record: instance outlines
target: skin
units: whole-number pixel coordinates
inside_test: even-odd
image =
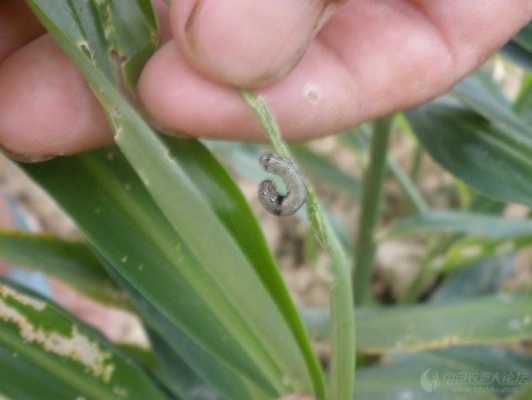
[[[163,45],[147,64],[139,83],[139,97],[153,123],[170,133],[226,139],[258,141],[266,139],[254,117],[240,98],[234,86],[260,87],[277,116],[285,136],[291,140],[304,140],[333,133],[365,120],[418,104],[443,93],[458,80],[478,66],[532,18],[532,0],[351,0],[343,2],[316,0],[174,0],[170,11],[158,0],[157,5],[163,27]],[[111,142],[110,128],[101,110],[77,70],[55,45],[20,0],[2,0],[0,7],[0,146],[18,158],[30,161],[94,148]],[[331,8],[324,8],[337,5],[334,15]]]

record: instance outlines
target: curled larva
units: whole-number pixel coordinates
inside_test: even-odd
[[[286,186],[287,194],[280,194],[271,180],[266,180],[260,183],[258,194],[260,202],[267,211],[276,216],[287,216],[292,215],[299,210],[306,200],[306,191],[303,179],[296,166],[292,161],[277,155],[268,153],[261,156],[259,162],[267,172],[280,176],[283,180]]]

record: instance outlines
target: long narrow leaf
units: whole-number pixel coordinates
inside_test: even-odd
[[[476,72],[465,79],[453,88],[452,94],[463,102],[502,130],[517,143],[527,147],[528,149],[532,148],[532,130],[528,124],[515,113],[509,100],[505,97],[500,88],[488,74],[483,72]]]
[[[414,233],[454,234],[459,233],[480,237],[495,239],[510,239],[520,237],[528,237],[532,236],[532,221],[524,219],[495,217],[476,213],[449,211],[435,211],[407,218],[400,221],[388,229],[383,235],[388,237]]]
[[[417,400],[492,400],[504,398],[510,393],[530,381],[532,374],[530,358],[514,352],[494,347],[468,347],[397,356],[387,361],[386,365],[375,366],[360,370],[358,376],[359,384],[356,399],[400,400],[406,399]]]
[[[514,38],[501,49],[502,53],[518,64],[525,68],[532,69],[532,24],[529,24],[522,29]]]
[[[176,159],[140,116],[118,93],[114,55],[117,51],[128,67],[137,54],[127,44],[134,43],[129,36],[121,37],[122,29],[100,29],[105,35],[96,36],[97,27],[109,28],[113,23],[126,24],[129,11],[119,8],[102,8],[103,2],[95,8],[83,3],[70,4],[70,15],[57,13],[64,6],[52,1],[31,1],[35,10],[63,48],[76,62],[90,83],[112,122],[117,143],[144,183],[169,225],[165,230],[182,251],[176,251],[176,245],[165,245],[166,252],[180,268],[192,290],[204,292],[200,297],[214,313],[224,329],[239,337],[240,350],[235,352],[228,344],[209,345],[209,350],[218,353],[228,351],[232,355],[224,359],[233,363],[240,354],[241,360],[234,365],[257,380],[269,383],[277,392],[312,391],[309,372],[299,345],[304,343],[303,334],[294,332],[268,292],[243,250],[193,181],[187,174],[182,161]],[[127,248],[122,256],[134,262],[144,259],[139,255],[135,258]],[[197,329],[193,332],[187,331],[194,338],[205,336],[206,332]],[[109,256],[109,249],[99,243],[99,251]],[[132,2],[133,7],[146,7],[146,1]],[[254,302],[241,302],[250,293],[254,294]],[[191,261],[187,267],[183,267],[182,257]],[[151,40],[155,31],[147,29]],[[114,255],[112,265],[119,265]],[[219,247],[213,252],[212,242]],[[122,74],[121,78],[128,79],[128,74]],[[101,167],[93,163],[93,170]]]
[[[406,306],[399,306],[391,308],[370,308],[360,309],[357,313],[357,345],[360,352],[368,354],[381,354],[403,352],[415,352],[457,346],[506,343],[518,343],[523,340],[532,338],[532,294],[503,294],[488,296],[453,303]],[[322,339],[329,335],[327,311],[307,313],[310,328],[316,338]]]
[[[0,393],[14,399],[25,399],[60,400],[85,398],[107,400],[132,399],[147,399],[160,400],[167,399],[145,373],[131,361],[114,348],[101,336],[56,306],[40,298],[32,297],[19,289],[0,282]]]
[[[140,315],[148,326],[148,332],[159,363],[151,371],[169,392],[185,400],[193,400],[198,391],[203,395],[209,394],[214,399],[246,400],[252,398],[259,400],[266,399],[271,399],[271,396],[265,395],[258,386],[233,369],[224,361],[214,356],[188,337],[184,331],[174,324],[160,311],[148,302],[143,295],[115,273],[114,278],[130,293],[131,299]],[[260,392],[260,396],[252,394]]]
[[[309,183],[305,183],[307,209],[312,230],[320,243],[327,251],[331,259],[332,283],[330,287],[331,307],[331,348],[331,367],[328,391],[328,398],[339,400],[347,400],[352,397],[354,389],[353,376],[355,372],[355,356],[356,352],[355,335],[355,319],[352,307],[354,301],[351,283],[351,275],[348,258],[326,215],[322,209],[313,188]],[[282,157],[291,160],[291,152],[282,137],[280,129],[264,98],[258,96],[251,92],[243,91],[242,96],[256,115],[263,128],[268,135],[275,152]]]
[[[517,202],[532,206],[532,187],[529,182],[532,171],[532,149],[528,144],[529,138],[521,137],[517,139],[515,133],[509,133],[494,126],[478,114],[457,104],[440,102],[426,105],[410,111],[406,115],[416,134],[429,153],[446,169],[480,191],[498,200]]]

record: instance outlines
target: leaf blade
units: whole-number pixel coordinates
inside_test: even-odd
[[[34,394],[39,398],[67,398],[67,396],[108,399],[166,399],[144,372],[123,356],[98,334],[54,305],[37,297],[33,297],[19,289],[0,282],[0,360],[2,379],[2,392],[9,396],[25,398]],[[27,385],[29,375],[36,378],[35,385]]]
[[[261,366],[256,372],[262,371],[279,391],[290,390],[284,387],[288,375],[291,384],[308,390],[310,379],[308,369],[299,345],[304,342],[300,333],[294,332],[280,312],[250,265],[246,257],[217,214],[211,209],[199,190],[187,175],[181,162],[168,155],[162,142],[146,124],[135,110],[119,95],[116,74],[116,51],[120,52],[122,46],[117,45],[117,31],[109,32],[103,29],[104,38],[94,34],[94,42],[87,41],[84,35],[94,24],[94,19],[84,19],[84,12],[77,12],[78,19],[84,20],[84,30],[72,29],[71,24],[54,17],[54,8],[58,5],[48,0],[33,0],[32,4],[41,18],[69,56],[78,64],[107,113],[115,131],[115,140],[146,184],[153,199],[182,240],[192,257],[213,268],[222,265],[225,271],[215,277],[208,268],[204,268],[212,289],[216,287],[226,309],[233,312],[217,314],[218,318],[224,321],[226,330],[239,325],[241,340],[250,357]],[[203,238],[207,235],[220,244],[218,254],[214,254]],[[247,291],[256,293],[254,303],[240,302]],[[247,315],[257,315],[256,323],[251,324],[243,317]],[[236,271],[240,277],[238,283],[233,282],[230,278]],[[133,5],[147,5],[146,1],[137,0]],[[222,307],[210,300],[210,307]],[[71,4],[72,8],[84,6],[80,3]],[[265,334],[268,325],[274,334]],[[259,315],[269,317],[262,320]],[[119,73],[119,77],[128,77]],[[132,58],[130,53],[126,59]]]
[[[498,200],[532,205],[532,189],[529,183],[529,177],[532,172],[532,151],[528,145],[523,145],[528,140],[518,142],[515,137],[495,127],[475,112],[466,109],[455,103],[442,101],[425,105],[406,113],[407,118],[420,141],[435,160],[450,172],[483,193]]]

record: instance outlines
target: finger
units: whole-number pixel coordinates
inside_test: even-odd
[[[110,137],[106,120],[96,100],[79,72],[59,48],[55,44],[49,35],[44,35],[16,52],[0,65],[0,145],[9,152],[21,159],[36,161],[45,157],[76,152],[84,149],[93,148],[108,142]]]
[[[54,42],[50,35],[44,35],[12,54],[0,67],[0,146],[13,157],[23,161],[37,161],[59,155],[68,154],[98,147],[111,142],[112,138],[108,124],[104,114],[81,74]],[[159,15],[162,41],[170,39],[167,8],[162,0],[156,0],[154,4]]]
[[[501,46],[521,27],[529,23],[532,18],[532,0],[492,0],[488,2],[478,1],[446,0],[409,0],[414,4],[425,14],[442,36],[454,58],[456,63],[460,65],[462,74],[467,73],[485,60],[487,56]]]
[[[300,63],[285,79],[261,91],[271,105],[279,120],[285,135],[290,139],[310,138],[340,131],[362,121],[418,104],[444,92],[458,79],[481,62],[492,50],[505,41],[530,19],[530,0],[495,0],[490,3],[491,12],[480,19],[478,13],[470,9],[469,20],[463,16],[460,24],[478,23],[482,30],[471,37],[477,44],[466,43],[469,50],[460,50],[458,43],[451,47],[445,35],[417,4],[411,1],[391,1],[357,0],[344,5],[326,26]],[[264,137],[253,116],[242,103],[235,90],[210,82],[189,67],[179,52],[167,45],[150,61],[143,73],[140,85],[141,97],[150,114],[166,129],[207,137],[252,140]],[[486,32],[493,23],[505,24],[496,32]]]
[[[241,87],[254,87],[263,85],[279,79],[291,70],[302,57],[308,45],[324,22],[331,14],[331,9],[339,0],[280,0],[260,1],[238,0],[183,0],[173,2],[171,9],[171,20],[174,36],[179,47],[190,63],[211,79]]]
[[[144,105],[158,125],[164,130],[204,137],[251,140],[264,140],[265,136],[254,115],[243,102],[237,90],[206,79],[190,65],[171,42],[164,46],[149,62],[142,75],[139,84],[139,94]],[[333,133],[332,126],[350,126],[353,112],[359,105],[358,88],[343,66],[337,63],[333,55],[319,43],[313,43],[301,63],[282,81],[259,92],[267,98],[283,129],[291,139],[301,139],[320,134]]]
[[[371,0],[358,0],[342,7],[323,30],[318,38],[337,58],[345,67],[356,83],[358,89],[359,107],[352,110],[352,122],[358,122],[414,106],[444,93],[456,82],[477,67],[532,18],[531,0],[491,0],[488,6],[481,1],[439,0],[377,1]]]
[[[32,14],[29,8],[24,1],[18,0],[4,0],[0,2],[0,62],[18,48],[21,47],[44,32],[43,28]]]

